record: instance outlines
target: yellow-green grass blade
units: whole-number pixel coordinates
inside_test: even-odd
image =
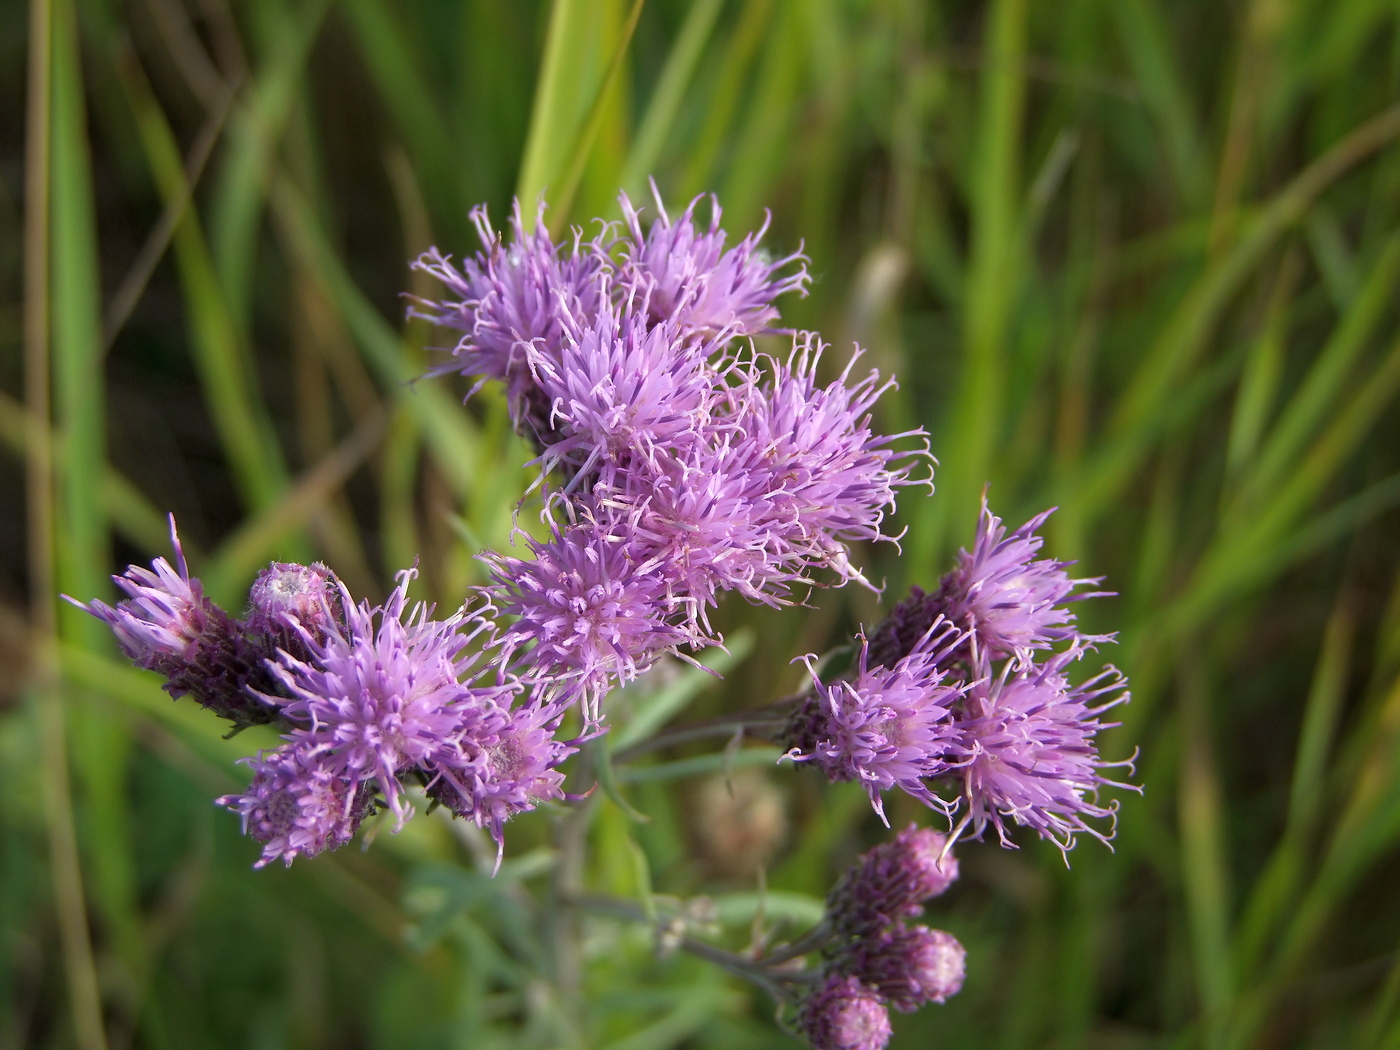
[[[253,323],[253,282],[269,184],[277,159],[277,152],[306,76],[306,68],[329,6],[329,0],[314,0],[297,12],[276,3],[253,5],[253,11],[275,23],[264,31],[271,38],[268,57],[241,91],[230,125],[227,145],[209,209],[209,240],[229,322],[240,340],[248,339]]]
[[[57,431],[63,436],[54,459],[60,495],[56,551],[59,587],[83,599],[108,594],[109,535],[101,491],[106,462],[105,429],[106,424],[96,226],[76,9],[62,2],[54,10],[52,170],[52,282],[54,385]],[[69,696],[69,737],[75,772],[82,788],[79,813],[86,818],[86,864],[115,955],[122,966],[141,972],[145,967],[126,784],[131,745],[128,735],[88,695]],[[112,646],[105,624],[70,606],[62,618],[63,634],[79,647],[96,652]]]
[[[253,365],[229,308],[195,209],[189,209],[182,216],[174,237],[175,256],[183,288],[194,356],[214,423],[245,503],[254,510],[273,504],[287,483],[288,472],[273,428],[258,390]],[[184,169],[170,128],[141,70],[133,61],[118,61],[118,73],[139,129],[152,174],[167,201],[185,194]]]
[[[698,135],[689,150],[689,156],[679,180],[680,197],[688,199],[712,188],[718,156],[735,122],[735,116],[741,105],[754,63],[775,12],[775,0],[746,0],[741,14],[730,30],[711,77],[705,78],[711,88],[704,105],[705,118]]]
[[[315,277],[336,307],[380,383],[419,419],[429,450],[459,496],[472,496],[479,488],[480,436],[471,418],[453,398],[429,379],[421,380],[421,371],[412,364],[403,340],[364,297],[325,238],[306,201],[294,187],[282,180],[273,190],[274,209],[288,244],[305,271]]]
[[[1020,151],[1025,93],[1024,61],[1029,14],[1024,0],[999,0],[990,11],[985,49],[988,57],[982,75],[970,204],[972,225],[959,376],[947,427],[939,428],[940,498],[929,502],[910,539],[909,552],[916,578],[932,577],[934,559],[942,557],[950,539],[970,536],[979,492],[994,476],[995,456],[1005,425],[1006,347],[1013,305],[1017,300],[1024,263],[1020,251]]]
[[[695,0],[688,9],[685,20],[667,56],[666,62],[651,95],[621,170],[620,186],[635,200],[646,198],[646,179],[654,174],[698,65],[713,32],[724,0]]]

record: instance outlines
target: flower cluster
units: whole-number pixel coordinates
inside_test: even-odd
[[[878,846],[860,858],[827,897],[826,921],[831,933],[818,983],[798,1006],[797,1025],[817,1050],[882,1050],[891,1033],[888,1007],[910,1013],[928,1002],[942,1003],[961,989],[965,972],[965,950],[952,934],[906,921],[920,916],[924,900],[942,894],[957,877],[958,869],[948,839],[939,833],[911,825],[892,840]]]
[[[551,240],[538,214],[532,231],[515,208],[508,238],[497,233],[481,208],[474,215],[484,249],[459,267],[434,250],[416,264],[445,284],[446,299],[416,302],[413,313],[462,333],[451,366],[478,380],[503,382],[514,424],[535,445],[547,494],[548,537],[529,543],[529,558],[488,553],[492,603],[513,619],[501,642],[530,684],[566,688],[592,726],[602,721],[601,697],[667,653],[680,655],[719,642],[707,615],[723,592],[736,591],[751,601],[777,605],[819,582],[822,570],[839,582],[862,579],[849,559],[851,543],[887,539],[882,523],[924,449],[917,435],[882,436],[870,429],[871,410],[888,385],[876,373],[853,377],[855,358],[831,384],[816,378],[825,347],[810,333],[796,334],[785,357],[760,353],[742,340],[774,329],[776,296],[804,291],[808,279],[800,253],[773,261],[758,248],[763,229],[727,249],[715,202],[708,230],[696,221],[697,198],[674,222],[661,205],[649,229],[624,194],[622,224],[605,224],[591,241],[577,231],[564,245]],[[914,450],[900,452],[899,439],[914,436]]]
[[[963,551],[935,594],[915,588],[868,637],[860,636],[858,664],[850,675],[824,683],[806,657],[814,688],[790,718],[785,741],[791,758],[816,764],[833,780],[861,781],[883,820],[881,792],[896,787],[949,815],[966,805],[960,828],[979,836],[989,824],[1009,847],[1008,824],[1026,825],[1067,852],[1081,831],[1108,842],[1116,806],[1098,802],[1098,788],[1109,785],[1136,790],[1105,775],[1106,768],[1132,765],[1101,760],[1093,738],[1110,724],[1100,720],[1105,711],[1128,700],[1124,679],[1111,666],[1085,683],[1072,684],[1066,670],[1096,644],[1112,637],[1080,634],[1066,602],[1097,595],[1077,590],[1099,581],[1070,579],[1066,563],[1035,557],[1044,541],[1036,533],[1050,512],[1040,514],[1010,535],[984,502],[973,552]]]
[[[422,603],[409,609],[406,589],[417,572],[406,569],[384,606],[357,603],[326,566],[273,563],[251,585],[247,616],[236,619],[212,602],[189,572],[171,522],[179,570],[158,558],[151,570],[133,566],[115,582],[130,596],[115,607],[96,601],[80,606],[109,623],[129,658],[164,675],[173,696],[189,695],[239,727],[272,722],[284,729],[282,746],[247,761],[254,773],[248,790],[217,800],[241,815],[245,831],[264,846],[259,866],[279,857],[286,863],[346,844],[365,817],[383,807],[394,816],[396,830],[412,813],[404,786],[417,783],[435,801],[500,836],[509,816],[563,795],[559,766],[574,748],[554,735],[562,713],[556,705],[539,702],[499,665],[487,681],[493,626],[489,606],[437,620]]]

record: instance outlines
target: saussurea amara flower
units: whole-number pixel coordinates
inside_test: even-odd
[[[504,723],[514,687],[511,682],[460,681],[466,669],[460,656],[474,638],[490,629],[490,621],[461,612],[444,620],[430,619],[430,609],[421,603],[408,611],[407,589],[417,570],[401,571],[398,584],[382,608],[355,603],[341,584],[345,627],[319,641],[304,633],[311,659],[301,660],[283,652],[273,670],[291,699],[278,700],[283,716],[296,727],[286,737],[294,747],[316,749],[335,773],[354,783],[373,781],[400,826],[411,814],[399,778],[406,770],[448,768],[469,763],[477,741],[494,735]]]
[[[156,558],[149,570],[132,564],[123,576],[112,577],[117,586],[129,596],[113,607],[98,599],[83,603],[67,599],[108,624],[125,654],[140,668],[156,671],[167,679],[164,688],[173,698],[187,696],[239,728],[273,721],[276,713],[258,694],[274,686],[264,662],[272,653],[263,637],[248,634],[242,624],[208,598],[198,578],[192,578],[171,516],[171,539],[178,571],[164,558]]]
[[[913,1012],[929,1002],[940,1003],[960,991],[965,977],[966,950],[951,934],[921,925],[911,926],[897,925],[876,935],[854,943],[841,963],[845,971],[876,992],[895,1009],[904,1012]]]
[[[1063,640],[1086,644],[1113,640],[1111,636],[1085,636],[1076,631],[1074,614],[1065,606],[1066,602],[1101,596],[1107,592],[1075,593],[1078,588],[1099,583],[1099,578],[1071,579],[1066,571],[1071,563],[1048,559],[1034,560],[1044,541],[1036,532],[1054,510],[1043,511],[1011,533],[989,509],[984,495],[973,551],[960,550],[957,567],[944,578],[932,604],[935,611],[970,631],[980,649],[994,658],[1009,656],[1028,664],[1032,650],[1044,650]]]
[[[1099,731],[1117,724],[1101,722],[1103,713],[1129,699],[1125,681],[1112,666],[1080,685],[1071,685],[1064,672],[1084,652],[1078,646],[1052,656],[1042,664],[1016,668],[1009,662],[998,675],[992,675],[983,660],[984,671],[969,691],[964,740],[963,792],[976,835],[990,823],[1003,845],[1013,845],[1007,833],[1007,821],[1029,827],[1067,852],[1080,831],[1109,843],[1117,802],[1100,803],[1096,795],[1101,785],[1140,791],[1136,786],[1106,777],[1101,770],[1114,767],[1132,768],[1132,760],[1113,762],[1100,759],[1094,737]],[[1106,829],[1088,823],[1096,819],[1110,822]]]
[[[540,392],[528,359],[530,354],[558,354],[563,348],[565,326],[574,321],[589,326],[609,295],[607,249],[601,240],[585,242],[577,230],[568,249],[553,242],[543,221],[544,203],[540,201],[532,230],[527,232],[518,201],[513,208],[507,240],[492,227],[484,205],[470,212],[483,247],[475,257],[464,260],[460,269],[434,247],[412,264],[442,282],[448,295],[442,300],[415,300],[409,314],[464,333],[453,350],[456,361],[443,369],[504,383],[512,417],[519,432],[543,448],[549,441],[549,402]]]
[[[801,251],[773,261],[759,246],[770,221],[726,252],[726,233],[720,226],[721,211],[717,198],[710,196],[710,229],[699,229],[693,215],[702,198],[697,196],[673,223],[651,183],[658,216],[644,234],[640,214],[624,193],[620,198],[627,234],[619,243],[622,279],[634,279],[648,290],[646,304],[651,322],[671,321],[682,327],[710,333],[729,331],[740,336],[755,335],[769,328],[779,315],[773,303],[778,296],[792,291],[805,296],[809,277]],[[797,267],[785,276],[780,272],[793,264]]]
[[[834,781],[858,781],[865,786],[876,812],[885,820],[881,792],[897,787],[930,806],[949,812],[951,806],[931,790],[926,781],[949,773],[960,764],[960,733],[952,712],[968,686],[949,677],[939,663],[960,640],[960,631],[941,621],[930,628],[910,652],[890,667],[870,666],[867,641],[862,635],[856,676],[851,680],[838,679],[828,684],[819,679],[811,656],[804,657],[815,690],[797,711],[788,730],[789,758],[816,763]]]

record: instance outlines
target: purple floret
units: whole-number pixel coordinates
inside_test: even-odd
[[[447,807],[453,813],[490,830],[498,846],[503,843],[503,824],[515,815],[535,808],[541,803],[564,798],[564,776],[557,767],[578,748],[556,737],[560,715],[548,705],[530,704],[511,712],[491,736],[482,736],[469,762],[456,766],[440,763],[431,769],[434,776],[427,789],[429,797]]]
[[[659,216],[644,234],[639,213],[624,193],[620,198],[625,228],[631,235],[621,241],[620,281],[646,289],[649,320],[656,322],[670,320],[681,328],[703,333],[747,336],[766,331],[779,316],[773,301],[787,291],[805,295],[809,277],[801,251],[773,261],[758,246],[770,224],[767,216],[761,229],[748,235],[732,249],[724,251],[726,233],[720,226],[721,211],[717,198],[710,196],[710,225],[707,232],[698,227],[693,214],[703,197],[696,197],[675,222],[669,218],[653,182],[652,190]],[[797,269],[785,275],[780,272],[794,263]]]
[[[170,675],[185,666],[194,655],[194,650],[210,630],[222,630],[228,618],[204,593],[199,579],[191,579],[172,516],[170,520],[171,540],[175,551],[178,571],[163,557],[155,558],[150,570],[131,564],[124,575],[111,578],[129,596],[113,607],[98,599],[85,603],[67,599],[109,625],[125,655],[139,667]]]
[[[670,593],[669,583],[654,561],[643,560],[627,535],[612,535],[595,521],[554,529],[549,542],[529,541],[534,558],[528,561],[492,553],[481,555],[491,570],[493,603],[504,613],[519,618],[502,633],[501,646],[507,661],[519,654],[524,677],[533,683],[555,682],[581,700],[586,721],[591,725],[599,722],[598,700],[612,684],[632,680],[664,653],[702,647],[710,641],[691,628],[685,614],[685,600]]]
[[[961,682],[945,682],[948,673],[938,665],[961,636],[951,625],[939,622],[909,653],[890,668],[869,665],[867,640],[862,636],[856,679],[823,683],[816,673],[811,655],[804,657],[816,691],[799,710],[788,733],[792,747],[787,756],[815,763],[834,781],[858,781],[865,786],[875,810],[887,824],[880,792],[897,787],[932,807],[948,812],[950,806],[930,789],[925,779],[946,775],[958,765],[959,730],[952,717],[954,705],[967,689]]]
[[[716,380],[706,361],[706,345],[682,343],[670,322],[649,327],[636,315],[609,307],[576,333],[566,331],[559,351],[531,347],[528,356],[535,379],[549,408],[551,442],[538,459],[546,472],[559,468],[574,488],[583,480],[616,488],[620,475],[632,471],[655,472],[658,456],[689,446],[708,425]]]
[[[577,231],[568,254],[551,240],[543,220],[544,204],[540,202],[533,231],[526,233],[518,201],[513,207],[508,242],[492,227],[484,205],[470,212],[484,249],[473,258],[464,260],[460,269],[434,247],[412,265],[443,282],[447,295],[441,300],[416,300],[409,314],[465,333],[454,349],[455,363],[442,369],[504,382],[512,417],[519,432],[543,448],[549,443],[549,403],[539,390],[527,359],[532,354],[558,354],[563,347],[565,326],[574,322],[586,327],[605,305],[608,295],[606,247],[599,241],[585,242]]]
[[[1100,722],[1102,713],[1130,699],[1122,676],[1111,667],[1081,685],[1071,685],[1063,672],[1068,664],[1082,655],[1083,649],[1073,648],[1050,657],[1043,665],[1013,669],[1010,664],[995,678],[987,669],[969,692],[964,744],[965,755],[964,790],[976,835],[990,823],[1004,846],[1013,846],[1007,834],[1007,820],[1031,828],[1066,851],[1073,847],[1077,833],[1085,832],[1106,843],[1111,839],[1116,802],[1104,805],[1096,801],[1099,787],[1108,785],[1135,790],[1141,789],[1107,778],[1100,770],[1116,766],[1131,767],[1131,760],[1111,763],[1100,759],[1094,737],[1099,731],[1117,724]],[[1105,830],[1087,822],[1096,818],[1111,822]],[[1107,695],[1112,698],[1094,707],[1094,701]]]
[[[891,446],[901,438],[922,437],[922,431],[886,437],[871,430],[871,413],[878,400],[894,383],[882,381],[875,370],[852,384],[849,379],[860,352],[854,354],[838,379],[820,387],[815,377],[825,346],[810,332],[795,337],[792,351],[785,361],[770,360],[763,372],[755,366],[744,383],[731,390],[734,424],[744,437],[734,443],[746,453],[745,469],[761,500],[761,519],[774,554],[794,564],[832,569],[843,580],[865,581],[849,562],[849,543],[894,539],[881,531],[885,515],[893,510],[897,488],[928,481],[911,477],[914,460],[926,456],[926,449],[903,454]]]

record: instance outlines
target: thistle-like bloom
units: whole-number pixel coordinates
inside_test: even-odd
[[[85,604],[68,597],[69,601],[109,624],[124,653],[140,668],[154,670],[167,678],[164,688],[173,697],[191,696],[199,704],[240,727],[271,722],[276,712],[256,694],[276,689],[263,664],[266,653],[258,641],[245,636],[243,626],[206,596],[199,580],[190,576],[172,515],[170,525],[178,571],[163,558],[155,559],[150,570],[132,564],[124,575],[112,579],[129,596],[114,607],[95,599]]]
[[[781,294],[794,291],[805,296],[809,278],[801,251],[774,261],[757,246],[768,229],[769,220],[729,251],[724,250],[726,235],[719,225],[721,213],[717,198],[711,196],[709,231],[699,230],[693,216],[702,197],[695,198],[675,223],[669,218],[653,182],[652,190],[659,216],[644,235],[638,211],[624,193],[620,198],[625,227],[631,236],[622,240],[621,280],[646,287],[650,321],[669,320],[684,328],[711,334],[752,335],[767,330],[779,315],[772,302]],[[796,270],[784,276],[781,271],[796,262]]]
[[[573,318],[588,326],[607,300],[607,254],[601,242],[584,242],[579,231],[568,254],[552,241],[543,221],[544,203],[539,203],[533,232],[526,232],[518,201],[511,217],[509,243],[492,227],[484,205],[470,213],[484,250],[458,268],[434,248],[414,262],[414,268],[428,273],[443,283],[449,296],[441,301],[417,300],[410,314],[465,333],[453,351],[458,363],[451,368],[471,376],[504,381],[512,418],[521,434],[547,446],[549,403],[539,390],[527,360],[531,352],[556,354],[562,349],[565,325]]]
[[[430,610],[420,603],[407,616],[407,587],[417,571],[406,570],[383,607],[356,606],[341,584],[345,621],[343,632],[328,634],[322,642],[302,633],[312,659],[303,661],[284,652],[274,670],[291,698],[282,704],[282,714],[298,728],[287,738],[299,746],[312,746],[322,751],[325,768],[349,782],[374,781],[400,826],[410,815],[398,776],[413,767],[466,764],[465,748],[499,722],[501,705],[508,705],[512,687],[507,681],[495,685],[459,682],[464,669],[459,657],[474,636],[488,629],[488,622],[461,612],[443,621],[429,619]]]
[[[131,564],[124,575],[111,577],[116,585],[129,596],[113,607],[97,599],[84,604],[69,597],[71,603],[108,623],[125,655],[139,667],[168,675],[182,668],[207,632],[225,629],[227,617],[204,593],[199,580],[191,579],[172,515],[170,524],[178,571],[163,557],[155,558],[150,570]]]
[[[904,919],[919,916],[925,900],[942,894],[958,877],[960,868],[944,834],[911,824],[892,840],[880,844],[861,856],[829,893],[826,906],[827,920],[839,938],[851,943],[872,937]]]
[[[552,681],[569,689],[582,701],[586,721],[591,725],[599,721],[598,698],[612,683],[632,680],[665,652],[676,652],[682,646],[700,648],[709,641],[688,628],[683,613],[684,601],[669,594],[669,584],[654,562],[639,561],[627,535],[610,535],[594,521],[562,529],[556,528],[548,543],[529,540],[534,560],[525,560],[489,553],[481,556],[492,571],[492,601],[502,612],[519,618],[501,634],[501,648],[507,662],[520,652],[526,678],[533,682]]]
[[[1100,722],[1102,713],[1130,699],[1121,676],[1111,667],[1083,684],[1072,686],[1063,673],[1066,666],[1084,652],[1078,646],[1050,657],[1044,664],[1014,670],[1009,662],[1000,676],[983,673],[968,695],[968,717],[964,725],[964,789],[976,835],[992,824],[1004,846],[1013,845],[1007,835],[1007,820],[1029,827],[1067,852],[1074,844],[1076,835],[1084,831],[1107,844],[1113,833],[1111,824],[1118,804],[1097,802],[1098,787],[1109,785],[1134,790],[1141,789],[1106,777],[1100,770],[1120,765],[1132,769],[1132,761],[1112,762],[1101,760],[1093,737],[1101,730],[1117,724]],[[1087,822],[1096,818],[1111,821],[1106,830]],[[1106,695],[1112,698],[1095,706],[1093,702]]]
[[[902,1012],[912,1012],[929,1002],[942,1003],[961,989],[965,976],[966,950],[951,934],[919,925],[911,927],[899,925],[876,936],[855,943],[849,955],[841,960],[843,972],[848,972],[885,999],[892,1007]]]
[[[995,657],[1013,656],[1023,664],[1029,661],[1031,650],[1047,649],[1060,640],[1074,639],[1083,644],[1111,640],[1111,636],[1082,636],[1074,629],[1074,614],[1064,607],[1063,602],[1100,596],[1107,592],[1073,593],[1077,587],[1098,583],[1099,579],[1071,579],[1065,571],[1071,563],[1049,559],[1033,560],[1045,541],[1036,532],[1054,510],[1043,511],[1009,535],[1001,520],[989,511],[984,494],[979,525],[972,552],[960,551],[956,568],[944,578],[935,603],[938,612],[973,633],[978,648]]]
[[[850,385],[850,374],[860,354],[857,350],[837,380],[821,388],[815,376],[825,346],[812,333],[801,333],[786,362],[769,361],[770,380],[755,366],[745,381],[731,391],[735,426],[741,431],[749,479],[760,488],[754,493],[773,554],[792,563],[830,568],[845,580],[864,581],[847,560],[849,543],[893,539],[882,532],[883,516],[894,508],[897,488],[929,481],[911,478],[914,458],[927,456],[926,449],[902,454],[891,446],[901,438],[922,437],[922,430],[888,437],[871,431],[871,413],[876,402],[894,384],[874,372]]]
[[[512,817],[548,801],[564,798],[564,776],[557,767],[578,748],[556,736],[560,716],[547,704],[527,704],[508,714],[498,729],[475,740],[476,749],[464,764],[455,766],[440,763],[432,768],[433,779],[427,788],[429,797],[447,807],[453,813],[489,829],[499,847],[503,842],[503,824]]]
[[[288,867],[297,856],[312,856],[347,843],[371,807],[372,788],[338,772],[340,763],[314,745],[283,747],[269,754],[243,760],[254,769],[254,779],[245,793],[223,796],[216,801],[240,814],[244,832],[263,845],[263,854],[255,866],[260,868],[280,857]]]
[[[889,668],[869,665],[867,640],[862,636],[856,679],[825,684],[817,675],[811,654],[803,658],[813,679],[814,693],[799,710],[789,730],[790,758],[815,762],[833,781],[859,781],[865,786],[875,810],[887,824],[880,792],[897,787],[928,805],[948,813],[950,807],[925,784],[926,779],[946,775],[958,765],[959,731],[953,720],[953,706],[968,688],[960,682],[944,683],[948,673],[939,666],[949,649],[960,642],[960,632],[941,622],[929,630],[911,652]]]
[[[640,471],[645,475],[655,471],[658,454],[688,447],[707,424],[716,380],[706,361],[707,344],[683,342],[673,324],[666,322],[651,326],[634,313],[609,307],[600,311],[592,324],[564,332],[562,347],[557,350],[531,346],[526,353],[534,376],[549,409],[550,442],[539,458],[545,473],[560,466],[574,488],[580,479],[591,481],[601,472],[600,486],[619,487],[618,472]]]
[[[888,1011],[879,993],[852,977],[832,972],[821,985],[798,1006],[797,1026],[810,1042],[814,1050],[882,1050],[888,1043],[891,1033]]]

